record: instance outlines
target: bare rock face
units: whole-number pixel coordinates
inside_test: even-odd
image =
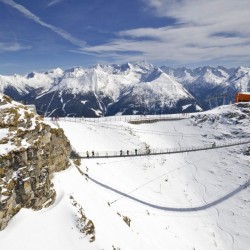
[[[22,208],[31,208],[37,210],[50,205],[54,202],[56,194],[51,181],[54,172],[60,171],[66,169],[69,164],[69,157],[71,150],[70,143],[64,134],[62,129],[54,128],[44,122],[41,118],[30,111],[23,105],[13,101],[8,97],[0,94],[0,230],[4,229],[7,225],[8,221]]]

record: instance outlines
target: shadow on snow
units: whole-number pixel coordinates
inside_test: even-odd
[[[95,183],[96,184],[104,188],[112,191],[122,196],[142,204],[153,208],[165,211],[182,212],[192,212],[205,210],[217,205],[225,201],[250,186],[250,180],[247,181],[234,190],[222,197],[204,205],[193,207],[179,207],[181,208],[175,207],[171,207],[161,206],[144,201],[118,190],[100,182],[88,176],[88,179]]]

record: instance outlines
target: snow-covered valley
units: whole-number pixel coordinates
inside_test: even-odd
[[[39,211],[23,209],[10,221],[6,229],[0,232],[0,239],[1,249],[38,250],[101,249],[154,250],[158,249],[183,250],[212,250],[216,249],[229,250],[247,250],[249,245],[250,215],[250,166],[249,145],[243,145],[234,147],[169,155],[99,159],[92,157],[88,159],[82,159],[78,168],[73,162],[70,168],[55,175],[53,180],[57,194],[56,202],[50,207]],[[250,106],[230,105],[202,113],[198,113],[187,119],[136,125],[116,120],[79,122],[59,120],[59,125],[64,131],[74,149],[78,152],[94,151],[131,150],[148,148],[152,149],[171,148],[186,145],[202,145],[250,137],[249,123],[250,119]],[[92,221],[93,225],[90,235],[85,235],[83,216]],[[51,120],[46,121],[54,126]]]

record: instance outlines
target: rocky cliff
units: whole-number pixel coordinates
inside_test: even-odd
[[[69,157],[71,150],[70,144],[68,140],[61,129],[53,128],[47,124],[38,116],[30,111],[23,105],[13,101],[7,96],[0,94],[0,230],[4,229],[7,225],[8,221],[22,208],[31,208],[37,210],[50,205],[54,202],[56,194],[51,181],[54,172],[60,171],[66,169],[69,164]]]

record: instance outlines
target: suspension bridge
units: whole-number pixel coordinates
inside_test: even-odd
[[[129,157],[137,157],[148,156],[163,155],[174,154],[190,152],[194,152],[208,150],[215,150],[215,149],[231,147],[240,145],[249,144],[250,144],[250,138],[248,139],[234,140],[235,141],[219,143],[200,146],[185,146],[177,148],[161,149],[152,149],[148,148],[144,150],[138,150],[136,149],[132,151],[133,150],[122,151],[124,150],[116,151],[102,151],[94,152],[96,151],[91,151],[84,153],[73,150],[72,154],[72,158],[77,159],[75,158],[90,159],[108,158]]]
[[[181,153],[194,152],[208,150],[213,150],[217,149],[237,146],[239,145],[250,144],[250,138],[241,139],[224,142],[220,142],[199,146],[182,146],[174,148],[161,149],[157,149],[145,148],[144,150],[140,149],[129,150],[107,151],[94,151],[78,152],[74,149],[72,150],[71,157],[73,159],[96,159],[103,158],[136,157],[150,156],[161,155],[176,154]],[[137,119],[123,118],[126,121],[134,124],[149,123],[168,120],[169,121],[186,119],[190,117],[190,113],[186,115],[177,115],[171,116],[169,115],[164,117],[156,116],[149,117],[146,119],[143,117],[137,117]],[[93,118],[88,120],[89,119],[77,118],[60,118],[60,120],[75,122],[97,122]],[[53,122],[56,126],[60,127],[58,120],[54,120]],[[106,121],[107,117],[102,120]],[[112,118],[116,121],[117,118]]]

